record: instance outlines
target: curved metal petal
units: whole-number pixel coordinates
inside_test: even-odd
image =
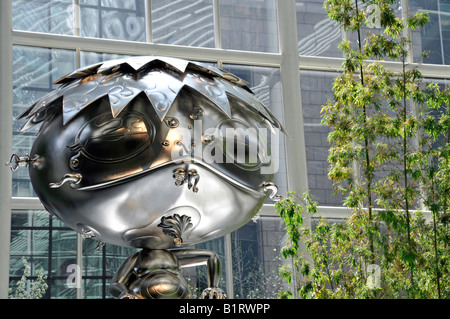
[[[199,74],[192,73],[188,73],[184,78],[183,83],[194,89],[202,94],[207,98],[217,105],[220,110],[231,119],[231,108],[229,103],[228,98],[225,92],[220,85],[220,82],[213,78],[206,77]]]
[[[119,81],[119,77],[106,76],[102,76],[91,81],[87,81],[73,88],[68,92],[64,95],[63,108],[63,124],[66,124],[73,118],[82,110],[87,106],[102,97],[108,94],[113,85]]]
[[[161,121],[162,121],[172,105],[174,101],[181,89],[184,85],[184,83],[164,72],[156,71],[157,72],[152,72],[146,75],[142,78],[139,81],[141,85],[145,86],[144,91],[154,108]]]
[[[284,133],[287,133],[282,125],[268,108],[263,104],[252,94],[245,90],[243,90],[226,81],[221,81],[220,84],[223,85],[224,89],[227,93],[232,95],[237,98],[245,102],[247,105],[258,113],[262,115],[273,125]]]
[[[193,61],[189,61],[187,69],[188,68],[189,69],[198,71],[214,76],[224,77],[224,72],[218,68],[207,64],[205,63]]]
[[[179,72],[183,73],[185,72],[187,67],[190,62],[186,60],[168,57],[156,57],[157,59],[158,60],[163,62],[173,67],[179,71]]]
[[[70,82],[74,80],[88,76],[97,73],[99,68],[102,64],[103,63],[99,63],[95,64],[80,68],[68,74],[54,82],[53,84],[62,84]]]
[[[114,118],[139,94],[143,91],[143,88],[138,85],[140,84],[131,77],[132,76],[126,75],[122,75],[116,85],[112,86],[108,93],[112,114]]]

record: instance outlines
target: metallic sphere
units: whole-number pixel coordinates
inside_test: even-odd
[[[274,170],[270,148],[279,131],[284,132],[278,120],[252,93],[245,81],[223,70],[201,63],[172,58],[145,56],[104,62],[79,69],[54,82],[60,87],[39,100],[19,117],[27,119],[23,131],[37,124],[42,125],[27,158],[12,157],[14,167],[28,165],[31,182],[45,208],[69,226],[84,236],[101,242],[147,249],[170,249],[183,247],[220,237],[244,225],[256,214],[274,188],[272,182]],[[159,294],[176,295],[185,293],[167,284]],[[132,289],[142,292],[138,283]],[[153,277],[145,277],[145,281],[151,281]],[[150,296],[157,292],[147,291]]]

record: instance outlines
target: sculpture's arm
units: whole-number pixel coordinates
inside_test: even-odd
[[[208,287],[218,287],[220,276],[221,269],[220,268],[220,262],[219,258],[216,253],[208,250],[194,249],[182,249],[170,251],[175,255],[179,261],[181,267],[189,267],[201,265],[206,265],[207,270]]]
[[[125,259],[125,261],[120,267],[112,279],[109,289],[110,294],[115,298],[130,298],[131,296],[128,291],[127,285],[129,280],[132,275],[133,268],[138,257],[139,253],[137,253]]]

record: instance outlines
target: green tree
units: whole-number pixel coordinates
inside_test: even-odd
[[[369,287],[366,283],[368,276],[368,267],[364,260],[368,258],[368,250],[362,248],[361,241],[365,240],[361,230],[361,219],[356,214],[346,222],[338,222],[332,223],[318,213],[317,203],[312,200],[308,193],[301,198],[291,192],[288,197],[283,199],[275,204],[277,210],[285,223],[287,236],[286,244],[282,250],[282,255],[288,262],[278,270],[284,279],[292,288],[281,292],[280,298],[291,298],[295,297],[306,298],[366,298],[375,295],[379,289]],[[312,228],[303,225],[303,219],[304,213],[309,214],[314,221]]]
[[[29,286],[26,284],[28,283],[31,270],[31,267],[25,257],[22,257],[22,261],[24,266],[24,270],[23,274],[21,278],[17,283],[15,289],[11,288],[9,290],[9,299],[41,299],[45,294],[48,287],[46,281],[47,277],[44,274],[44,269],[40,267],[38,274],[37,279],[31,282]]]
[[[329,176],[336,191],[344,195],[344,205],[354,212],[347,222],[332,225],[321,217],[314,231],[301,228],[302,206],[315,213],[317,205],[307,196],[298,205],[291,195],[276,205],[286,224],[289,242],[282,256],[291,260],[291,268],[281,270],[287,282],[290,276],[301,273],[308,278],[298,289],[302,297],[383,298],[415,297],[430,298],[448,296],[449,254],[448,250],[449,172],[449,90],[432,83],[427,86],[419,71],[408,63],[408,31],[424,25],[429,21],[427,13],[417,13],[405,21],[397,16],[392,8],[393,0],[327,0],[324,4],[330,19],[337,22],[347,32],[356,37],[356,45],[350,41],[343,41],[340,45],[344,55],[343,72],[335,81],[333,87],[333,99],[324,105],[322,111],[322,122],[330,128]],[[365,26],[373,18],[365,9],[376,4],[381,28],[373,31]],[[378,285],[366,284],[373,278],[366,270],[375,263],[382,273]],[[309,265],[295,243],[301,240],[307,244],[304,253],[310,254],[314,265]],[[397,61],[402,66],[398,72],[390,71],[382,64],[383,60]],[[428,222],[422,210],[431,211],[432,222]]]

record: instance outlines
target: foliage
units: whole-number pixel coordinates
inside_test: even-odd
[[[253,252],[252,247],[243,245],[241,241],[236,240],[233,242],[232,257],[232,268],[234,295],[229,295],[230,291],[227,292],[228,297],[236,299],[271,299],[276,298],[277,294],[281,289],[283,283],[281,278],[276,269],[271,271],[264,268],[264,264]],[[205,267],[187,267],[182,269],[182,274],[185,279],[191,294],[191,299],[199,299],[204,289],[207,285],[207,272]],[[225,276],[221,276],[219,287],[226,288]],[[281,258],[276,254],[272,262],[278,265]],[[281,239],[275,241],[279,243]]]
[[[23,274],[21,278],[17,283],[15,289],[11,288],[9,290],[9,299],[41,299],[45,294],[48,287],[46,282],[47,276],[44,276],[44,269],[40,268],[38,272],[37,279],[31,282],[29,286],[27,285],[28,279],[30,275],[31,268],[28,262],[25,257],[22,257],[22,261],[24,266],[24,270]]]
[[[349,298],[366,297],[377,292],[376,288],[372,291],[366,286],[367,270],[364,261],[367,257],[368,250],[363,241],[360,230],[362,221],[359,215],[355,215],[347,222],[331,223],[318,214],[317,203],[311,200],[310,196],[306,193],[300,200],[294,193],[290,193],[288,197],[276,203],[276,208],[286,225],[288,240],[286,245],[283,249],[283,257],[292,262],[279,269],[287,283],[294,284],[295,279],[300,275],[302,279],[293,286],[298,291],[284,291],[280,298],[289,298],[297,295],[301,298]],[[302,224],[305,211],[317,222],[314,228]],[[301,249],[301,242],[305,245]]]
[[[436,281],[436,260],[434,234],[434,225],[426,222],[424,214],[417,212],[411,217],[410,224],[414,230],[416,257],[415,262],[416,286],[412,289],[408,275],[408,251],[406,245],[404,221],[398,215],[385,211],[377,211],[374,216],[375,224],[373,235],[377,257],[376,262],[381,271],[381,276],[375,280],[377,284],[371,284],[370,268],[372,255],[367,234],[368,214],[354,213],[347,221],[329,221],[318,213],[317,203],[312,200],[307,192],[300,200],[295,193],[290,193],[288,197],[276,203],[276,208],[286,225],[287,240],[281,254],[289,262],[278,269],[285,282],[291,285],[292,289],[283,291],[279,294],[279,298],[351,298],[439,298],[439,293]],[[450,258],[448,250],[448,234],[441,228],[445,226],[441,222],[438,232],[437,245],[441,275],[441,298],[450,298],[448,262]],[[302,224],[305,213],[313,219],[312,227]]]
[[[286,223],[288,241],[282,256],[291,261],[291,266],[280,270],[286,281],[293,284],[292,275],[300,274],[304,277],[297,290],[301,298],[441,298],[449,296],[449,235],[447,222],[450,210],[450,129],[449,90],[435,83],[427,84],[418,70],[409,64],[407,31],[423,26],[429,21],[427,13],[418,13],[404,21],[396,16],[392,8],[393,0],[327,0],[324,4],[330,19],[339,23],[344,30],[357,36],[356,44],[344,40],[340,46],[345,56],[342,74],[336,78],[333,87],[333,99],[322,107],[322,123],[330,128],[329,175],[335,190],[344,196],[344,205],[352,211],[352,216],[345,222],[332,224],[320,216],[314,231],[302,226],[302,216],[304,208],[314,215],[318,206],[307,196],[297,203],[292,194],[275,206]],[[369,5],[378,5],[382,32],[362,36],[368,16],[364,9]],[[369,264],[377,264],[381,271],[380,285],[367,285]],[[401,68],[395,72],[386,68],[383,59],[400,62]],[[304,240],[305,248],[299,251],[299,242]],[[424,211],[430,211],[428,221]]]
[[[282,284],[282,280],[277,272],[265,270],[263,262],[258,258],[254,254],[250,247],[244,248],[242,244],[238,241],[234,242],[232,261],[234,293],[233,299],[267,299],[276,298],[277,294],[281,288]],[[274,263],[278,263],[279,257],[271,261]]]

